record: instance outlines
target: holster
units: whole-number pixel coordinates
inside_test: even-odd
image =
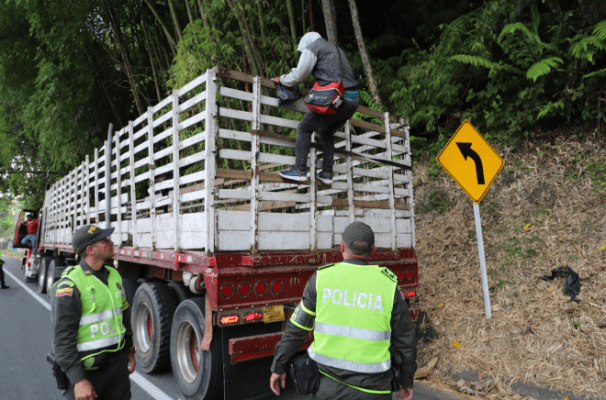
[[[392,392],[398,392],[400,384],[399,382],[401,377],[400,370],[403,363],[403,358],[400,352],[399,352],[394,349],[390,349],[391,355],[391,371],[393,375],[393,379],[391,381]]]
[[[310,358],[306,353],[293,359],[290,365],[290,376],[294,383],[298,393],[302,395],[311,395],[316,393],[319,387],[320,380],[320,376],[316,362]]]
[[[49,363],[51,364],[53,372],[53,376],[54,376],[57,382],[57,388],[61,390],[66,390],[69,385],[69,380],[66,375],[57,362],[55,357],[53,353],[49,353],[46,358]]]

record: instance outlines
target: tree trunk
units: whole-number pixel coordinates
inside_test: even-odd
[[[124,64],[125,71],[130,84],[137,109],[139,114],[143,114],[143,110],[138,90],[132,69],[121,34],[120,27],[116,22],[112,11],[110,7],[105,0],[103,1],[106,11],[110,17],[109,21],[115,34],[118,49],[122,57]]]
[[[382,105],[376,81],[372,72],[372,68],[368,56],[360,24],[355,0],[348,0],[350,7],[353,25],[363,65],[368,78],[371,94],[377,105],[382,109]]]
[[[336,44],[337,40],[337,30],[336,15],[333,15],[332,11],[333,9],[333,3],[332,5],[333,0],[322,0],[322,5],[324,16],[327,34],[327,40],[332,43]]]
[[[158,102],[161,102],[162,98],[160,92],[160,90],[158,84],[158,78],[156,72],[155,65],[152,54],[153,52],[151,44],[151,40],[149,40],[147,32],[146,25],[144,21],[142,21],[143,29],[145,35],[145,39],[148,53],[149,53],[151,68],[152,66],[152,72],[153,74],[155,87],[158,100]]]
[[[185,5],[188,16],[191,25],[192,24],[194,23],[194,19],[191,10],[188,0],[184,0]]]
[[[297,44],[297,40],[295,22],[294,13],[292,4],[292,0],[286,0],[287,7],[288,11],[289,22],[290,22],[291,35],[294,45],[296,51]]]
[[[231,10],[237,18],[243,38],[243,42],[246,53],[250,63],[254,75],[258,76],[260,69],[257,64],[250,41],[248,39],[248,32],[244,23],[243,18],[240,14],[235,8],[233,2],[230,0],[226,0]]]
[[[156,18],[158,22],[162,28],[170,44],[174,54],[176,54],[176,42],[173,36],[171,35],[167,25],[164,22],[155,8],[151,3],[150,0],[144,0]]]
[[[305,19],[305,0],[301,0],[302,18],[302,33],[304,36],[306,32]]]
[[[261,39],[264,43],[266,40],[266,27],[264,17],[263,5],[263,1],[256,1],[258,9],[259,22]]]
[[[182,30],[179,21],[175,6],[173,0],[168,0],[169,7],[175,30],[177,34],[178,39],[181,40],[182,36]]]

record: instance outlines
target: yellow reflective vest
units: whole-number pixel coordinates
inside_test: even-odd
[[[81,317],[77,337],[77,350],[82,354],[86,354],[82,358],[85,369],[90,370],[94,361],[94,356],[103,352],[114,352],[123,349],[126,329],[123,323],[123,311],[128,305],[123,296],[122,287],[122,279],[119,273],[113,268],[105,266],[109,273],[107,286],[93,274],[86,275],[80,266],[67,268],[62,277],[72,281],[79,290],[82,307]],[[71,288],[59,288],[56,295],[60,295],[60,290],[67,290]]]
[[[318,363],[333,367],[360,373],[380,373],[390,370],[391,360],[389,349],[391,334],[391,317],[397,283],[397,278],[393,272],[387,268],[374,265],[357,265],[346,263],[339,263],[318,269],[316,281],[317,297],[315,316],[314,341],[308,350],[309,356]]]

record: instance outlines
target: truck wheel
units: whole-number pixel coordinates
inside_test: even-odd
[[[189,288],[180,282],[170,282],[166,285],[172,290],[178,305],[189,298],[193,297],[193,295],[189,289]]]
[[[43,257],[40,261],[38,276],[38,289],[40,293],[46,293],[46,280],[49,268],[50,263],[52,259],[52,258],[47,257]]]
[[[176,302],[173,294],[166,284],[159,282],[142,283],[135,293],[131,315],[134,342],[137,348],[137,363],[145,373],[155,372],[170,365],[170,335],[172,319],[176,308]]]
[[[65,262],[63,258],[53,258],[50,263],[47,271],[46,284],[46,292],[51,294],[51,289],[53,284],[58,280],[65,269]]]
[[[218,331],[211,342],[209,351],[196,350],[203,340],[205,325],[205,308],[204,297],[198,297],[183,301],[176,310],[173,320],[170,341],[171,362],[174,379],[185,400],[210,400],[218,398],[221,394],[223,387],[222,363],[219,348]]]

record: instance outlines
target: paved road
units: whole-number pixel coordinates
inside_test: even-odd
[[[47,353],[51,352],[52,343],[51,339],[50,303],[47,295],[37,294],[37,283],[24,283],[24,278],[20,270],[20,261],[5,258],[6,263],[4,269],[7,283],[11,289],[0,290],[0,400],[26,400],[43,399],[47,400],[62,399],[61,392],[57,389],[50,366],[45,359]],[[137,370],[131,377],[133,400],[179,400],[179,392],[173,380],[171,371],[150,375]],[[433,390],[423,385],[415,384],[415,393],[414,400],[450,400],[457,399],[447,394]],[[281,400],[297,400],[310,399],[306,396],[298,396],[291,384],[280,396]],[[276,398],[273,394],[270,398]]]

